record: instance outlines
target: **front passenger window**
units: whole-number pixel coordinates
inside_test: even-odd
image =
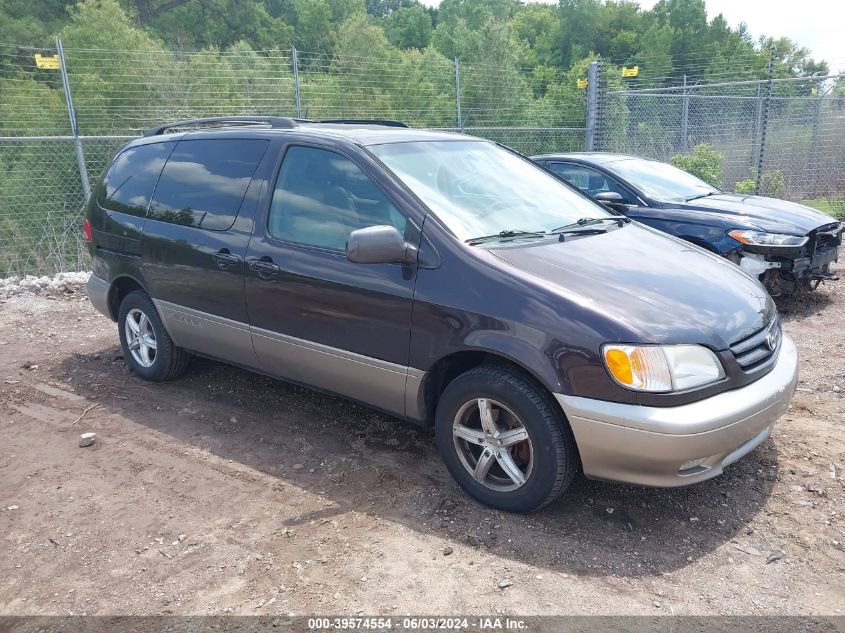
[[[274,237],[288,241],[344,251],[350,231],[374,225],[393,225],[404,235],[406,220],[377,185],[349,159],[335,152],[311,147],[295,146],[287,150],[276,183],[268,219],[268,232]]]
[[[624,203],[631,204],[631,196],[626,189],[619,185],[616,181],[600,172],[584,166],[564,163],[552,163],[549,167],[551,171],[579,189],[592,197],[600,193],[610,191],[619,193],[622,197]]]

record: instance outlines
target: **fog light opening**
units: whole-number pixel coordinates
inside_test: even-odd
[[[689,475],[704,471],[708,469],[704,464],[708,458],[702,458],[691,460],[683,464],[678,471],[680,475]]]

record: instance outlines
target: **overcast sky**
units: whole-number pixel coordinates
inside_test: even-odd
[[[777,37],[786,36],[811,50],[814,58],[828,61],[832,71],[845,71],[845,0],[728,0],[706,0],[709,19],[722,13],[732,27],[744,21],[755,39],[761,35]],[[658,0],[638,0],[643,9],[650,9]],[[439,4],[439,0],[422,0],[426,5],[433,6]],[[527,0],[555,2],[555,0]]]
[[[802,0],[798,2],[782,0],[706,0],[708,19],[722,13],[732,27],[744,21],[753,36],[767,35],[775,37],[786,36],[810,50],[814,58],[828,61],[832,71],[845,70],[845,0]],[[640,0],[639,4],[645,9],[651,8],[658,0]]]

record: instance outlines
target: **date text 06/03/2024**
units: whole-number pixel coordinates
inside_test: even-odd
[[[519,619],[496,617],[477,617],[473,618],[459,617],[406,617],[399,619],[380,617],[360,617],[311,618],[307,621],[309,630],[394,630],[466,630],[470,629],[481,630],[522,630],[526,628],[526,621]]]

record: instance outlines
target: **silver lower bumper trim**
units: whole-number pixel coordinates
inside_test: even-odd
[[[86,291],[91,302],[95,309],[112,320],[116,319],[111,313],[108,299],[110,286],[107,281],[93,274],[91,274],[86,285]]]
[[[593,478],[654,486],[681,486],[715,477],[727,466],[746,455],[769,437],[773,423],[786,412],[797,385],[798,373],[797,351],[792,340],[785,335],[776,365],[767,375],[744,387],[723,393],[692,403],[675,407],[645,407],[556,394],[572,428],[579,450],[585,474]],[[680,467],[694,461],[700,462],[698,467],[682,471]]]

